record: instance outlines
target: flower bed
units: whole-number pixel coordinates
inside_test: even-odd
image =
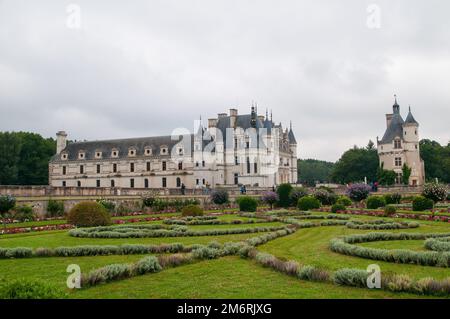
[[[42,226],[26,227],[8,228],[4,228],[0,230],[0,234],[14,234],[25,233],[41,231],[63,230],[74,228],[74,226],[70,224],[58,224],[56,225],[46,225]]]

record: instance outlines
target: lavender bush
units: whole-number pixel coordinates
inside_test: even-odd
[[[348,187],[347,191],[347,195],[355,202],[359,202],[367,198],[371,190],[371,188],[369,185],[361,183],[362,184],[354,184]]]
[[[279,197],[277,193],[270,191],[263,193],[261,200],[266,203],[269,204],[271,209],[273,208],[273,204],[277,203],[279,199]]]

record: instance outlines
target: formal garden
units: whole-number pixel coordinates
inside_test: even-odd
[[[337,195],[329,188],[319,188],[313,191],[282,184],[273,192],[266,192],[258,196],[242,196],[232,200],[224,189],[213,190],[208,204],[201,205],[196,199],[168,200],[150,196],[142,198],[135,210],[126,209],[107,199],[79,203],[65,213],[63,203],[56,201],[48,202],[47,216],[34,216],[32,208],[20,205],[12,196],[0,196],[0,210],[2,221],[0,240],[0,298],[368,298],[450,298],[450,209],[447,187],[437,184],[426,185],[422,194],[413,196],[394,194],[374,195],[366,184],[350,185],[346,195]],[[369,289],[367,285],[367,266],[377,264],[381,271],[381,288]],[[73,265],[78,265],[82,276],[75,276]],[[71,284],[80,288],[67,288],[68,277]]]

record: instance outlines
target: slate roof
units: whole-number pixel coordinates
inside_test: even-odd
[[[289,143],[292,144],[297,144],[292,128],[289,131],[288,135]]]
[[[76,142],[68,144],[62,152],[66,152],[68,155],[68,160],[77,160],[80,151],[85,151],[85,160],[91,160],[95,159],[95,152],[102,152],[102,159],[107,159],[112,158],[112,150],[115,149],[119,152],[118,157],[113,157],[119,159],[124,158],[128,158],[128,152],[130,148],[134,148],[136,151],[136,157],[143,156],[146,148],[152,148],[152,156],[160,156],[160,147],[164,145],[168,147],[168,154],[169,156],[172,148],[181,141],[182,137],[176,140],[172,140],[172,136],[157,136],[155,137],[149,137],[125,139],[105,140],[81,142]],[[193,149],[193,135],[190,135],[190,141],[191,153]],[[52,158],[52,161],[59,160],[61,156],[58,154]]]
[[[414,124],[419,125],[419,124],[414,118],[411,111],[411,108],[409,108],[409,111],[405,121],[405,124]]]
[[[394,113],[391,120],[390,124],[387,128],[383,137],[380,142],[380,144],[386,144],[390,143],[397,137],[403,138],[403,127],[404,121],[400,114],[398,113]]]

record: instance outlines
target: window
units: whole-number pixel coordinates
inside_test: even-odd
[[[181,179],[178,177],[176,180],[176,187],[181,187]]]
[[[251,158],[247,157],[247,174],[250,174],[251,172],[250,163],[250,159]]]
[[[165,155],[166,155],[168,151],[167,152],[167,147],[161,147],[160,152],[160,154]]]
[[[114,149],[113,148],[111,155],[112,156],[110,157],[117,158],[119,153],[118,154],[118,150]]]
[[[134,172],[135,169],[134,164],[135,163],[130,163],[130,172]]]
[[[167,187],[167,180],[164,176],[162,179],[162,187],[165,188]]]
[[[205,161],[203,159],[202,163],[202,167],[205,167]]]
[[[402,175],[402,173],[396,173],[396,181],[395,179],[396,184],[402,184],[402,178],[403,180]]]
[[[162,164],[162,170],[165,171],[166,171],[167,167],[167,165],[165,161],[163,161]]]
[[[199,167],[199,163],[198,160],[195,164],[196,167]]]
[[[181,170],[183,169],[183,164],[184,163],[180,162],[178,164],[178,169]]]
[[[145,150],[145,154],[146,156],[150,156],[151,154],[151,148],[146,148]]]
[[[395,160],[395,166],[397,167],[401,167],[402,165],[402,161],[401,157],[396,157]]]
[[[246,143],[246,148],[249,149],[250,147],[250,143],[248,140]]]
[[[416,151],[418,149],[418,145],[416,143],[415,147]]]
[[[66,187],[66,181],[62,181],[62,187]]]
[[[130,188],[134,188],[135,185],[134,180],[135,179],[130,179]]]
[[[96,167],[97,174],[100,174],[101,170],[101,168],[100,164],[97,164]]]
[[[113,189],[115,186],[115,180],[111,180],[111,183],[110,184]]]
[[[394,140],[394,148],[397,149],[401,148],[401,141],[399,139],[395,139],[397,140]]]
[[[200,180],[198,179],[196,179],[196,185],[199,185],[200,184]]]
[[[202,184],[205,185],[206,184],[206,180],[204,179],[202,179]]]
[[[146,164],[146,170],[149,171],[151,170],[151,164],[152,163],[148,162]]]
[[[95,158],[100,159],[102,156],[102,152],[96,152],[95,157]]]
[[[80,187],[81,187],[81,181],[77,181],[77,186]]]
[[[116,173],[117,171],[117,164],[114,163],[113,166],[113,172]]]
[[[62,160],[67,160],[68,158],[68,157],[67,153],[63,153],[62,156]]]
[[[96,187],[99,188],[100,186],[100,180],[96,180]]]
[[[150,180],[146,179],[144,181],[144,186],[145,188],[149,188],[149,181]]]
[[[256,162],[254,164],[254,173],[256,174],[258,171],[258,166]]]
[[[237,185],[238,185],[239,181],[238,180],[238,173],[235,173],[234,176],[234,184]]]
[[[130,148],[128,152],[128,156],[134,157],[136,154],[136,150],[134,148]]]
[[[415,130],[415,135],[417,135],[417,130]]]
[[[179,155],[183,155],[183,149],[181,148],[178,150],[179,152],[178,151]]]
[[[85,157],[85,153],[83,152],[79,152],[78,156],[80,160],[81,159],[84,159]]]
[[[239,165],[238,156],[235,156],[234,160],[235,164],[235,165]]]
[[[84,174],[84,166],[82,165],[80,165],[80,174]]]
[[[238,140],[236,137],[234,140],[234,148],[237,149],[238,147]]]
[[[62,175],[66,175],[66,166],[63,166],[62,169]]]

